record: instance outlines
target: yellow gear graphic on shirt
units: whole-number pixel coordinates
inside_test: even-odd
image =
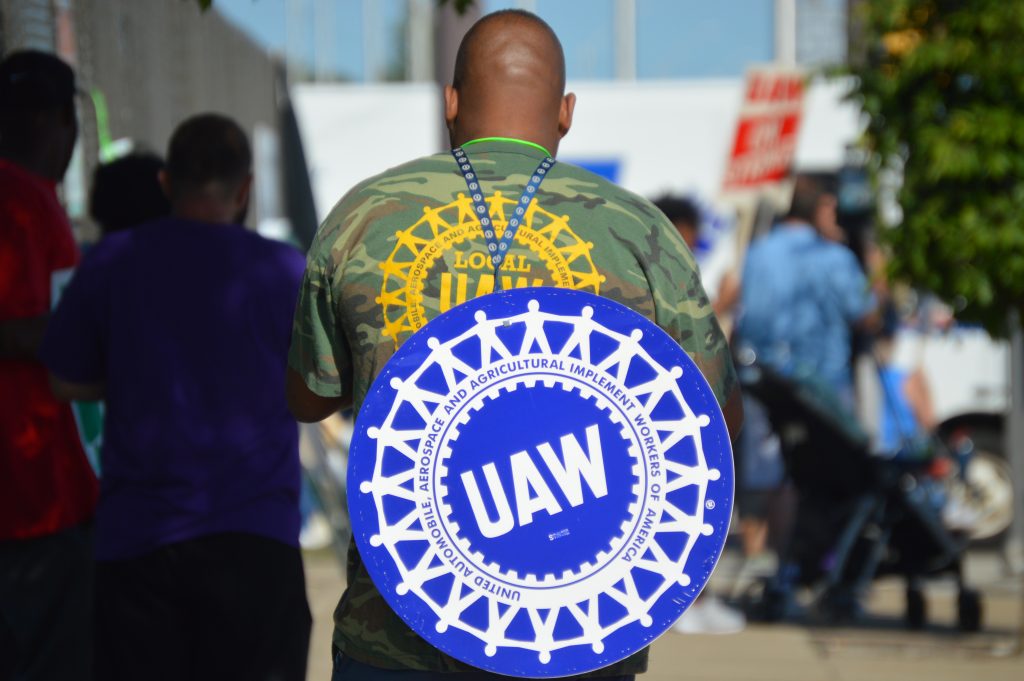
[[[383,307],[384,335],[397,341],[404,332],[413,333],[427,323],[427,303],[437,314],[473,298],[501,289],[548,286],[599,293],[605,277],[598,272],[591,255],[594,243],[584,241],[570,228],[568,215],[558,216],[538,206],[538,201],[532,201],[514,238],[515,244],[527,248],[543,265],[535,269],[528,255],[510,253],[501,266],[497,285],[483,241],[483,235],[470,198],[460,193],[455,201],[437,208],[425,208],[423,217],[409,228],[396,232],[396,244],[390,255],[380,266],[384,274],[381,294],[375,301]],[[497,191],[486,200],[497,238],[501,238],[507,223],[507,215],[518,202]],[[453,258],[439,273],[436,289],[428,292],[432,300],[427,300],[429,278],[438,260]],[[455,247],[467,242],[480,244],[480,250],[461,251]]]

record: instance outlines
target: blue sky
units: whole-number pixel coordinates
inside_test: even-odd
[[[325,55],[320,57],[333,72],[351,80],[363,80],[365,76],[364,24],[368,22],[376,37],[396,32],[406,5],[405,0],[375,0],[365,3],[360,0],[215,0],[215,8],[268,49],[301,62],[308,68],[313,68],[315,63],[315,51],[318,46],[317,26],[320,22],[328,28],[321,30]],[[375,64],[386,63],[387,56],[385,50],[390,47],[390,41],[375,39],[370,42],[375,48],[369,53]],[[371,9],[370,16],[364,16],[365,5]],[[292,32],[292,44],[288,45],[289,32]]]
[[[639,78],[719,77],[741,75],[747,63],[771,61],[773,48],[773,0],[637,0],[637,69]],[[372,75],[394,60],[407,0],[214,0],[215,8],[269,49],[284,54],[291,30],[290,57],[312,68],[318,37],[323,51],[319,59],[333,72],[352,80],[364,80],[369,57]],[[566,51],[568,74],[571,79],[606,79],[614,76],[614,0],[533,0],[525,3],[508,0],[481,0],[485,11],[527,4],[553,26]]]

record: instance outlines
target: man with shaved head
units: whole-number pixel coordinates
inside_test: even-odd
[[[458,51],[453,82],[444,92],[445,115],[453,151],[415,160],[363,181],[342,198],[320,228],[310,250],[293,330],[288,373],[288,399],[294,415],[302,421],[317,421],[350,404],[358,410],[373,381],[395,350],[430,319],[465,301],[502,289],[542,286],[571,288],[609,297],[641,313],[677,340],[707,376],[733,433],[742,419],[735,376],[725,341],[700,282],[693,257],[671,223],[650,202],[580,168],[552,160],[572,123],[575,95],[565,93],[564,55],[556,35],[544,21],[526,11],[508,10],[486,15],[468,31]],[[348,587],[335,613],[335,679],[398,679],[420,681],[458,672],[464,680],[509,678],[474,669],[436,649],[408,628],[377,591],[353,542],[349,549]],[[579,678],[629,679],[646,669],[646,650]],[[502,237],[515,234],[503,259],[491,256],[496,234]]]
[[[475,24],[467,33],[457,53],[452,85],[445,88],[445,114],[454,147],[469,141],[490,136],[498,129],[508,138],[534,141],[554,154],[560,140],[570,129],[576,99],[574,93],[565,94],[565,62],[560,42],[550,27],[539,18],[525,12],[510,10],[489,15]]]

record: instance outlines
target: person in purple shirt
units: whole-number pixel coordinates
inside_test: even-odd
[[[297,426],[284,401],[285,370],[292,318],[305,260],[294,248],[261,237],[242,226],[251,187],[251,151],[244,132],[231,119],[206,113],[184,121],[173,134],[161,182],[172,204],[172,216],[107,236],[90,251],[65,292],[47,330],[41,353],[55,392],[61,399],[104,399],[107,405],[99,508],[96,523],[97,679],[124,679],[304,679],[311,622],[298,543],[300,470]]]

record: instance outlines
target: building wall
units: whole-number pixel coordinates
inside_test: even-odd
[[[109,132],[112,139],[130,139],[134,147],[164,153],[173,127],[190,115],[210,111],[222,112],[238,121],[250,136],[276,134],[278,127],[274,64],[267,52],[213,11],[201,12],[197,2],[178,0],[0,0],[0,55],[17,49],[32,48],[58,52],[75,66],[81,90],[98,90],[105,96],[109,118]],[[91,99],[83,96],[78,104],[81,123],[80,154],[73,162],[64,184],[64,194],[70,215],[82,224],[89,179],[100,158],[97,120]],[[88,241],[94,234],[85,224],[80,236]],[[257,154],[257,174],[261,171]]]
[[[55,44],[55,32],[53,7],[50,0],[0,0],[0,54],[20,49],[29,49],[52,50]]]
[[[847,0],[797,0],[796,41],[797,62],[803,66],[816,67],[842,64],[846,62],[848,47],[848,13]]]
[[[222,112],[238,120],[251,136],[257,124],[276,127],[276,113],[273,64],[267,53],[215,12],[200,12],[197,3],[178,0],[76,0],[73,7],[78,51],[79,78],[84,89],[97,88],[106,96],[112,138],[130,138],[141,146],[163,152],[172,129],[187,116],[204,111]],[[87,150],[88,158],[96,158],[95,139],[91,140],[93,148]]]

